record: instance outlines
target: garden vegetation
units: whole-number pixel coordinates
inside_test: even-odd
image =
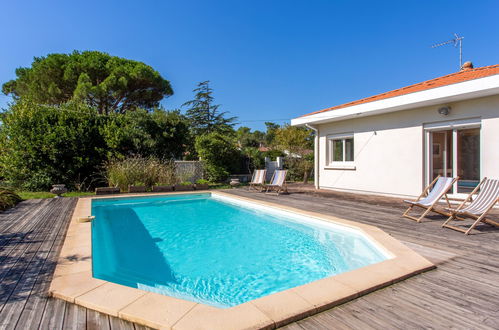
[[[170,83],[151,67],[143,63],[113,56],[98,51],[76,52],[69,54],[52,54],[34,59],[31,67],[16,69],[17,78],[2,85],[2,92],[13,97],[13,102],[0,113],[0,182],[23,191],[47,191],[54,183],[65,183],[71,190],[86,191],[99,186],[116,186],[124,190],[130,185],[178,184],[186,180],[176,177],[172,159],[201,160],[204,164],[205,178],[212,182],[223,182],[230,174],[250,173],[253,169],[264,167],[264,157],[291,155],[296,159],[287,162],[293,179],[307,178],[311,168],[310,153],[312,138],[310,130],[268,123],[266,132],[254,131],[246,127],[233,128],[238,121],[214,103],[213,91],[208,81],[200,82],[194,90],[194,98],[184,103],[183,109],[165,110],[158,102],[174,93]],[[267,151],[261,151],[263,145]]]

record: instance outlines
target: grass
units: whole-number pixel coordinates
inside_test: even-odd
[[[24,200],[32,199],[36,199],[53,198],[55,195],[49,192],[38,192],[20,191],[15,192]],[[94,195],[96,194],[93,192],[69,192],[62,195],[64,197],[76,197]]]
[[[34,199],[38,199],[53,198],[55,195],[49,192],[40,192],[20,191],[16,191],[16,194],[20,196],[23,200]],[[88,196],[95,195],[95,192],[69,192],[62,195],[64,197],[75,197]],[[228,184],[224,183],[210,183],[209,186],[210,189],[229,189],[232,187]],[[248,184],[242,182],[240,186],[245,186]]]

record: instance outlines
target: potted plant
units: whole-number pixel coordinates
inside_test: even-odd
[[[195,188],[197,190],[205,190],[209,189],[209,181],[204,179],[200,179],[196,181]]]
[[[189,181],[185,181],[178,184],[176,184],[175,187],[175,191],[189,191],[194,190],[194,185]]]

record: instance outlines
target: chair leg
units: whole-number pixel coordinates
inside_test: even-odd
[[[415,205],[412,205],[404,212],[403,217],[405,217],[412,220],[417,222],[420,223],[423,218],[430,212],[432,208],[431,207],[425,210],[425,211],[421,216],[417,218],[413,216],[409,215],[410,211],[412,211],[412,210]]]
[[[454,214],[451,214],[449,218],[442,224],[442,227],[447,227],[448,223],[456,218],[456,214],[452,213]]]
[[[473,229],[483,220],[484,216],[482,215],[465,231],[465,235],[469,235],[469,234],[471,231]]]
[[[403,214],[404,217],[408,215],[414,206],[415,205],[412,205],[408,207],[408,208]]]

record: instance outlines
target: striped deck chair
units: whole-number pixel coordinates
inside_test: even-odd
[[[278,196],[280,192],[286,192],[287,194],[287,189],[286,180],[287,170],[275,170],[273,174],[272,178],[269,184],[265,185],[266,189],[266,193],[275,192]]]
[[[495,226],[499,226],[499,222],[486,218],[489,211],[493,208],[495,204],[499,202],[499,180],[495,179],[490,179],[484,178],[480,183],[459,206],[457,209],[449,209],[451,215],[442,226],[443,227],[448,228],[462,232],[468,235],[472,229],[482,222]],[[461,219],[461,217],[466,217],[475,219],[475,222],[467,229],[454,226],[449,224],[452,220]],[[475,199],[471,199],[474,194],[477,194]],[[469,202],[469,205],[465,205]]]
[[[253,174],[248,190],[250,190],[253,188],[258,191],[262,191],[265,184],[266,170],[267,169],[261,169],[253,171]]]
[[[451,187],[459,178],[445,177],[438,176],[424,190],[422,194],[418,198],[416,201],[403,200],[411,206],[404,212],[403,216],[409,219],[419,222],[431,212],[434,212],[449,217],[450,213],[439,210],[435,207],[443,196],[444,196],[448,206],[450,209],[450,203],[447,194]],[[424,213],[417,218],[409,214],[415,206],[425,209]]]

